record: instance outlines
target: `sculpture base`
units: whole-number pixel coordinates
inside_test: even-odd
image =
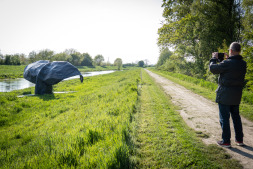
[[[40,83],[36,83],[35,90],[35,94],[37,95],[40,94],[38,95],[49,94],[53,94],[53,86],[52,85],[48,85],[42,82]]]

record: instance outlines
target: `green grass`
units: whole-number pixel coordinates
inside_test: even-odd
[[[142,71],[143,84],[141,90],[141,94],[139,97],[139,102],[138,113],[134,114],[134,119],[132,125],[133,135],[135,147],[135,156],[134,158],[136,162],[137,168],[241,168],[237,161],[233,160],[230,155],[226,154],[224,150],[215,145],[205,146],[198,136],[202,137],[199,133],[195,132],[186,125],[177,111],[176,112],[168,96],[164,93],[162,89],[158,87],[146,72]]]
[[[25,65],[21,65],[17,66],[13,65],[0,65],[0,79],[13,78],[19,78],[23,77],[24,68],[26,67]]]
[[[27,94],[34,94],[34,87],[22,90],[5,93],[0,93],[0,168],[240,168],[241,166],[222,150],[215,145],[208,146],[204,146],[199,137],[202,137],[201,133],[197,133],[190,129],[184,122],[180,116],[174,109],[169,99],[164,93],[152,80],[146,73],[142,73],[142,88],[138,85],[141,81],[139,68],[134,70],[118,71],[111,74],[89,77],[85,77],[83,84],[77,79],[62,82],[54,86],[54,91],[75,91],[70,93],[36,96],[17,97],[17,96]]]
[[[200,79],[199,79],[185,75],[166,71],[161,71],[154,68],[150,68],[149,70],[153,71],[153,72],[158,74],[173,81],[173,82],[177,83],[194,92],[215,102],[216,95],[215,90],[217,89],[218,85],[214,83]],[[240,112],[243,116],[249,120],[253,121],[253,93],[245,90],[243,90],[242,103],[241,101],[240,108]]]
[[[77,68],[78,68],[80,72],[87,72],[98,71],[113,70],[117,70],[117,66],[77,66]]]
[[[26,89],[14,92],[0,94],[0,166],[3,168],[111,168],[132,167],[130,159],[131,148],[129,138],[129,127],[132,119],[132,115],[136,112],[136,103],[138,94],[137,83],[139,81],[140,69],[128,71],[120,71],[110,74],[84,78],[84,82],[82,85],[78,79],[62,82],[54,86],[54,91],[76,91],[72,93],[24,97],[19,98],[18,95],[33,93],[34,88]]]

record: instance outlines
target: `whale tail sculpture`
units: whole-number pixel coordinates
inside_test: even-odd
[[[78,69],[74,66],[68,62],[64,61],[58,61],[50,62],[46,60],[41,60],[36,62],[35,62],[28,65],[24,70],[24,78],[29,81],[36,84],[35,87],[35,94],[52,94],[52,86],[58,83],[64,79],[68,78],[73,76],[80,75],[80,79],[82,83],[83,81],[83,77]]]

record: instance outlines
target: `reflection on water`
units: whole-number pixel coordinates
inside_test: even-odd
[[[94,76],[99,75],[112,73],[115,71],[112,70],[108,70],[110,71],[103,71],[89,72],[81,72],[84,77]],[[77,78],[81,78],[80,77],[78,74],[77,76],[69,77],[71,78],[63,79],[65,80],[63,81]]]
[[[0,92],[8,92],[14,90],[18,90],[26,88],[35,86],[36,85],[28,81],[23,78],[19,78],[17,79],[5,79],[0,81]]]
[[[6,79],[0,80],[0,92],[10,92],[10,91],[23,89],[35,86],[36,85],[28,81],[23,78],[18,78],[16,79]],[[113,70],[109,70],[111,71],[106,71],[88,72],[82,72],[82,75],[85,77],[98,75],[107,74],[114,72]],[[78,78],[80,77],[79,74],[78,76],[74,76],[66,79],[64,79],[64,81],[67,80]]]

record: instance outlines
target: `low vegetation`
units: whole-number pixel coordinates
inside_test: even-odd
[[[23,65],[18,65],[20,66],[12,65],[0,65],[0,79],[13,78],[11,79],[16,78],[24,77],[23,76],[24,68],[27,66]]]

